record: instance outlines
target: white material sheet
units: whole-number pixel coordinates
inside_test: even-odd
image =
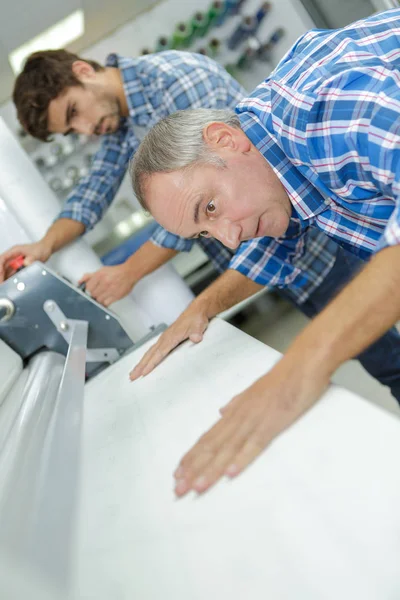
[[[21,357],[4,342],[0,338],[0,406],[1,406],[9,391],[22,371],[23,366]]]
[[[400,420],[343,389],[333,386],[310,412],[277,439],[246,472],[233,481],[223,480],[201,498],[193,494],[177,501],[174,496],[172,473],[181,457],[218,417],[218,409],[273,365],[280,354],[222,321],[214,320],[201,344],[184,344],[148,377],[131,384],[127,373],[144,352],[148,345],[106,370],[87,385],[84,416],[82,494],[78,533],[76,598],[103,600],[158,600],[162,599],[187,600],[323,600],[394,600],[400,597],[400,574],[398,560],[400,553],[400,479],[397,472],[400,453]]]

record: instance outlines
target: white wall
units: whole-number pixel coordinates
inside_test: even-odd
[[[115,52],[128,56],[138,56],[144,47],[152,50],[159,36],[164,34],[170,36],[178,22],[189,20],[197,10],[207,10],[212,0],[165,0],[117,30],[112,34],[81,53],[85,58],[91,58],[103,63],[108,53]],[[313,23],[299,0],[272,0],[272,10],[262,23],[257,34],[261,41],[266,40],[276,28],[283,27],[286,33],[276,48],[274,59],[275,64],[301,34],[313,27]],[[90,244],[95,244],[108,235],[111,229],[137,205],[132,193],[130,183],[126,177],[113,204],[103,220],[87,237]],[[249,91],[267,76],[273,65],[259,62],[248,72],[241,72],[240,79],[243,86]],[[217,37],[223,40],[227,38],[242,17],[230,17],[222,27],[212,29],[206,38],[199,40],[190,50],[196,51],[210,38]],[[12,131],[16,132],[19,128],[15,115],[14,107],[11,101],[0,107],[0,114]],[[242,15],[253,15],[261,4],[263,0],[246,0],[242,8]],[[242,50],[231,52],[226,49],[221,54],[220,59],[221,65],[236,61]],[[53,174],[51,170],[45,175],[48,181]]]
[[[114,33],[82,52],[82,56],[104,62],[105,57],[111,52],[116,52],[128,56],[137,56],[144,47],[153,47],[158,37],[163,34],[169,35],[173,30],[177,22],[188,20],[196,10],[206,10],[209,6],[212,0],[166,0],[118,29]],[[283,26],[286,31],[286,35],[279,44],[279,52],[281,57],[298,37],[308,29],[313,27],[313,23],[299,0],[272,0],[273,8],[260,29],[260,37],[266,36],[279,26]],[[13,105],[11,101],[0,106],[0,115],[14,132],[17,127]],[[246,0],[243,6],[243,14],[253,14],[261,4],[261,0]],[[251,86],[255,86],[264,75],[265,68],[261,64],[261,68],[245,80]],[[232,19],[222,28],[212,30],[209,37],[217,36],[232,29],[234,21]],[[195,48],[200,47],[203,43],[198,43]]]

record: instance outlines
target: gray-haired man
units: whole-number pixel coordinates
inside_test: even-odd
[[[224,474],[234,476],[253,460],[271,440],[315,403],[328,384],[331,375],[341,363],[364,349],[399,319],[400,253],[400,141],[398,125],[400,111],[399,52],[400,10],[392,10],[336,31],[311,31],[299,40],[267,80],[237,106],[238,117],[217,111],[185,111],[174,115],[153,129],[139,150],[133,172],[135,188],[156,219],[168,229],[181,236],[211,235],[235,248],[242,241],[261,236],[270,236],[270,242],[265,249],[265,262],[273,270],[290,261],[290,253],[301,247],[310,227],[317,227],[357,254],[363,256],[374,254],[369,264],[297,338],[279,363],[266,375],[237,397],[225,408],[222,419],[206,434],[183,459],[176,473],[176,493],[181,496],[191,489],[204,491]],[[189,127],[198,156],[178,163],[175,148],[167,155],[166,147],[148,157],[148,149],[165,140],[166,131],[182,148],[187,143],[181,132]]]

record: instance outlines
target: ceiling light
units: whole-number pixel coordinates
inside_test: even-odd
[[[63,48],[73,41],[80,37],[84,32],[84,15],[83,10],[79,9],[46,30],[34,38],[12,51],[9,55],[9,61],[15,74],[19,74],[23,67],[25,60],[31,53],[42,50],[55,49]]]

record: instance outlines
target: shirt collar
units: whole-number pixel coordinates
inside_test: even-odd
[[[256,113],[247,109],[243,110],[239,104],[236,110],[240,121],[241,127],[255,147],[257,148],[267,161],[285,188],[294,210],[301,219],[308,220],[313,218],[326,209],[326,200],[320,193],[289,159],[279,145],[276,139],[261,122]]]
[[[122,77],[124,92],[128,107],[129,119],[142,126],[147,124],[153,111],[153,108],[147,97],[144,87],[145,82],[143,76],[138,71],[138,66],[140,59],[126,58],[116,53],[112,53],[107,56],[106,62],[106,66],[119,68]]]

